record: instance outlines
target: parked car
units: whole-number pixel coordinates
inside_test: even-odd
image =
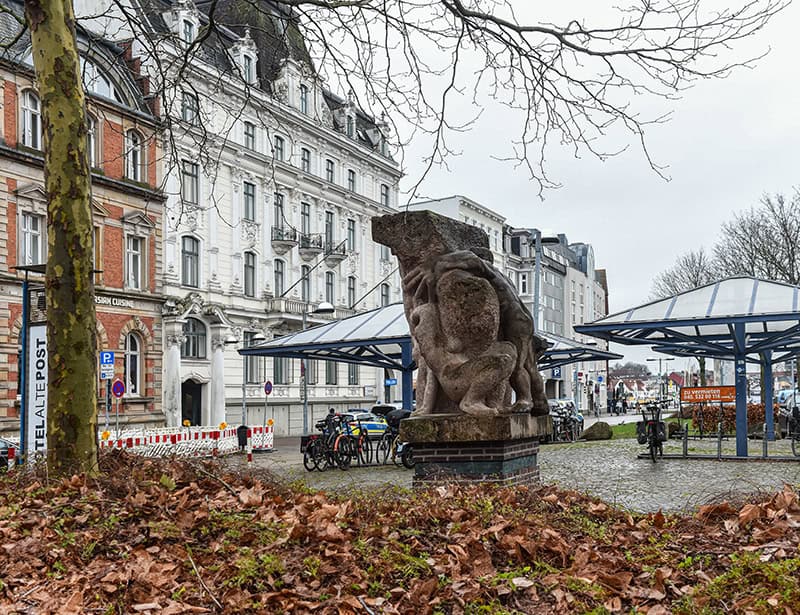
[[[0,472],[6,471],[8,467],[9,449],[16,448],[14,444],[10,441],[2,438],[0,438]]]
[[[343,417],[347,422],[353,435],[360,435],[359,421],[368,434],[370,439],[379,439],[387,429],[387,423],[384,418],[366,410],[354,409],[349,409],[347,413],[343,413]]]

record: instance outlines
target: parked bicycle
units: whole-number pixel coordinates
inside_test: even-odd
[[[552,421],[553,429],[551,439],[554,442],[573,442],[578,440],[583,429],[584,423],[583,417],[571,401],[561,402],[554,400],[550,400],[550,414]]]
[[[386,413],[385,417],[388,427],[376,445],[375,457],[377,463],[387,464],[390,458],[395,465],[402,465],[411,470],[415,464],[413,456],[413,447],[408,443],[401,440],[399,432],[400,421],[410,415],[411,411],[402,409],[395,409]]]
[[[637,439],[640,444],[647,444],[650,457],[655,464],[657,457],[663,457],[663,443],[666,439],[666,425],[661,419],[661,409],[662,403],[658,402],[653,402],[645,405],[642,411],[643,421],[637,423]]]
[[[794,406],[788,419],[788,437],[791,438],[791,449],[794,456],[800,457],[800,407]]]
[[[358,454],[355,445],[355,439],[345,432],[342,417],[331,412],[325,418],[315,424],[316,429],[322,433],[310,436],[305,448],[303,462],[305,468],[309,471],[317,470],[324,471],[330,467],[338,467],[343,470],[349,469],[353,456]]]

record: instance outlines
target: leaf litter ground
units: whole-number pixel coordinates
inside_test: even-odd
[[[580,493],[547,486],[537,488],[441,487],[425,491],[385,490],[338,495],[285,484],[269,474],[237,474],[213,463],[178,460],[147,460],[116,451],[101,456],[101,476],[50,480],[42,473],[13,472],[0,479],[0,613],[274,613],[369,614],[640,613],[645,614],[800,613],[800,505],[793,486],[761,501],[724,502],[701,507],[693,515],[632,514]]]

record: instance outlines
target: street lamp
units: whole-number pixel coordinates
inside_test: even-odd
[[[651,362],[658,361],[659,365],[658,369],[659,383],[659,401],[665,397],[664,392],[664,384],[662,376],[662,362],[674,361],[674,357],[660,357],[656,358],[652,357],[650,358],[646,358],[646,361]]]
[[[308,411],[308,398],[307,375],[305,359],[301,357],[301,370],[303,397],[303,435],[308,434],[309,430]],[[306,302],[302,315],[302,330],[304,331],[307,326],[307,316],[309,313],[319,315],[335,313],[335,307],[330,303],[326,301],[320,303],[316,309],[309,311],[310,304]]]

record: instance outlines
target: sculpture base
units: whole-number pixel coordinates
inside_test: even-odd
[[[400,426],[401,439],[412,444],[415,464],[414,488],[450,483],[470,484],[485,483],[505,485],[532,485],[539,482],[538,456],[539,438],[552,433],[552,422],[549,416],[534,417],[529,414],[516,414],[498,417],[473,417],[461,414],[435,414],[404,419]]]

